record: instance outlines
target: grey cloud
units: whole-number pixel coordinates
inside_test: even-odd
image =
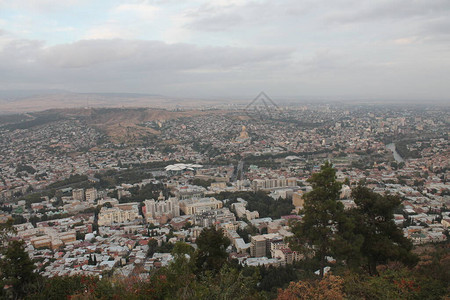
[[[201,47],[190,44],[168,44],[158,41],[126,40],[85,40],[74,43],[47,47],[39,41],[14,40],[0,50],[0,82],[9,88],[29,86],[33,87],[44,83],[47,87],[54,88],[79,89],[83,90],[150,91],[160,90],[164,84],[187,83],[198,80],[210,80],[212,75],[220,79],[223,73],[246,71],[274,62],[281,63],[290,59],[292,49],[286,48],[267,48]]]
[[[415,43],[434,42],[442,42],[447,43],[450,25],[449,17],[450,13],[450,1],[446,0],[419,0],[415,1],[405,0],[386,0],[382,1],[363,1],[356,3],[353,8],[349,10],[326,14],[323,19],[328,26],[333,27],[337,25],[343,25],[343,28],[351,28],[354,30],[362,29],[366,33],[378,36],[382,33],[382,39],[386,40],[410,39],[415,40]]]
[[[285,1],[250,1],[244,4],[239,5],[235,4],[225,5],[215,5],[213,1],[185,14],[185,17],[189,20],[186,26],[187,28],[202,31],[225,31],[246,25],[262,25],[269,24],[276,21],[283,21],[283,18],[290,17],[298,17],[308,12],[313,8],[320,5],[318,1],[298,1],[289,0]]]
[[[448,17],[439,17],[441,18],[437,18],[429,20],[428,20],[424,23],[423,30],[424,35],[430,34],[435,35],[437,35],[450,36],[450,18]]]
[[[136,54],[135,48],[132,43],[124,43],[123,40],[83,40],[70,44],[58,45],[42,50],[42,58],[48,64],[63,68],[74,68],[91,67],[98,64],[102,64],[126,59]]]
[[[0,66],[14,68],[18,66],[25,66],[34,64],[37,58],[37,55],[44,45],[42,41],[31,40],[21,39],[12,39],[3,44],[3,46],[0,50]]]
[[[194,29],[198,30],[198,29],[206,31],[223,31],[228,30],[241,24],[244,22],[244,18],[236,13],[222,13],[216,15],[208,16],[201,18],[195,20],[189,23],[186,27],[190,29]]]
[[[203,5],[198,8],[194,10],[191,10],[185,14],[185,18],[189,20],[185,27],[189,29],[199,30],[204,31],[224,31],[230,29],[243,23],[244,20],[241,15],[241,9],[237,6],[232,4],[226,7],[216,6],[210,2],[209,4]]]
[[[50,64],[63,68],[82,68],[108,64],[121,65],[126,68],[143,70],[147,68],[178,70],[194,69],[205,67],[218,67],[227,68],[239,65],[256,63],[267,60],[280,60],[288,58],[293,49],[286,48],[260,48],[256,49],[231,47],[201,47],[190,44],[169,44],[158,41],[126,40],[116,39],[118,40],[85,40],[70,44],[55,46],[43,51],[44,60]]]
[[[15,1],[6,0],[2,1],[0,0],[0,9],[3,7],[35,12],[40,13],[52,13],[60,11],[67,8],[82,4],[84,2],[88,2],[85,0],[66,0],[62,1],[44,0],[35,0],[31,1],[27,0],[13,0]]]
[[[420,17],[427,17],[446,14],[450,11],[450,1],[446,0],[419,0],[415,1],[405,0],[384,0],[382,1],[360,1],[354,5],[351,9],[327,15],[326,20],[333,23],[343,23],[364,22],[368,22],[385,19],[400,19]]]

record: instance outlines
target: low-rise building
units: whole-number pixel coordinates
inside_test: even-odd
[[[55,228],[49,227],[38,227],[24,230],[18,232],[18,236],[25,240],[29,240],[32,245],[37,249],[42,248],[46,248],[57,249],[62,246],[76,241],[76,231],[72,230],[59,232]]]
[[[254,219],[259,218],[259,212],[257,211],[250,211],[246,209],[247,203],[248,202],[242,199],[243,198],[238,198],[237,200],[238,202],[232,204],[231,207],[235,210],[237,217],[241,218],[245,218],[244,217],[249,220],[253,220]]]

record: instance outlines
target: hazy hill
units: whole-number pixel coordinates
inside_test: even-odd
[[[211,111],[192,110],[180,111],[172,111],[164,109],[154,108],[65,108],[63,109],[52,109],[33,113],[6,115],[0,115],[0,125],[9,130],[34,128],[46,124],[70,118],[80,120],[102,131],[110,137],[111,141],[131,143],[139,141],[150,135],[159,135],[158,124],[171,119],[183,117],[190,117],[205,114],[209,114],[214,113],[219,114],[224,112],[219,110]],[[149,127],[143,123],[154,122],[153,126]]]
[[[224,103],[218,100],[174,98],[166,97],[161,95],[129,93],[76,93],[54,90],[47,91],[0,91],[0,114],[40,111],[48,109],[84,108],[89,107],[99,108],[104,107],[151,107],[171,109],[180,108],[188,108],[219,105],[224,105]],[[225,104],[237,103],[239,101],[227,100]]]

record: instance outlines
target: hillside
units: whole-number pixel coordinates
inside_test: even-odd
[[[18,129],[26,129],[36,127],[58,121],[68,119],[74,119],[82,121],[88,125],[94,127],[103,132],[109,137],[112,142],[133,144],[140,141],[146,137],[161,134],[157,129],[143,125],[150,122],[162,123],[168,120],[184,117],[192,117],[211,113],[220,114],[225,112],[220,110],[210,111],[193,110],[179,111],[173,111],[156,108],[71,108],[57,109],[59,108],[39,112],[26,114],[4,115],[0,117],[0,124],[11,130]]]
[[[87,107],[102,108],[106,107],[111,108],[136,108],[143,107],[147,108],[152,107],[169,109],[198,107],[207,106],[223,105],[223,102],[215,99],[198,99],[172,98],[159,95],[124,93],[75,93],[67,92],[41,93],[36,92],[36,94],[24,94],[14,97],[0,93],[0,114],[6,114],[41,111],[49,108],[64,109],[73,109]],[[228,99],[226,104],[236,103],[240,102]]]

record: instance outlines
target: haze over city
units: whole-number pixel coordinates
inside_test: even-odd
[[[45,90],[52,89],[76,92],[124,92],[156,94],[171,97],[197,97],[223,99],[237,97],[252,98],[263,89],[275,98],[306,99],[351,99],[448,101],[450,92],[450,21],[449,17],[450,2],[445,0],[427,1],[356,1],[350,0],[328,1],[245,1],[241,0],[225,1],[59,1],[41,0],[33,1],[18,0],[14,1],[0,1],[0,90]]]

